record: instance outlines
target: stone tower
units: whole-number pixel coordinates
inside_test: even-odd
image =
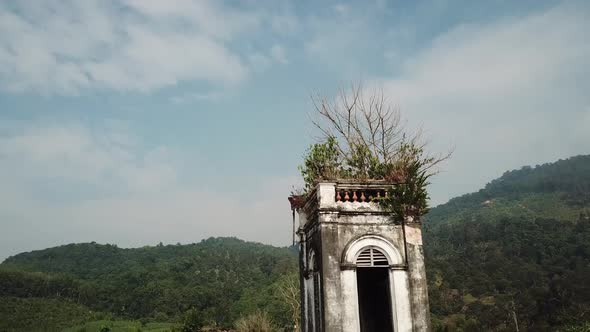
[[[302,305],[302,331],[309,332],[316,331],[335,332],[430,331],[430,318],[420,222],[408,220],[403,226],[392,222],[389,216],[371,199],[384,195],[390,185],[383,182],[326,182],[318,184],[304,202],[291,197],[292,208],[298,212],[299,218],[301,295]]]

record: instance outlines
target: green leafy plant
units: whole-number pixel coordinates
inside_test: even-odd
[[[398,165],[392,167],[393,171],[389,173],[393,178],[385,178],[390,182],[398,182],[394,185],[392,185],[387,196],[380,199],[379,204],[386,210],[391,212],[396,222],[408,220],[424,215],[428,212],[428,201],[429,197],[427,192],[428,180],[434,173],[429,173],[427,166],[433,162],[433,157],[424,157],[424,153],[423,148],[410,144],[403,144],[400,149],[400,157],[398,161]]]
[[[329,137],[324,143],[317,143],[310,146],[304,159],[304,163],[299,169],[303,177],[305,185],[305,192],[311,190],[317,181],[333,179],[339,177],[339,172],[341,172],[341,160],[337,147],[337,142],[333,137]]]

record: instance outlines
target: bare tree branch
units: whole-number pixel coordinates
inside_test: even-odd
[[[401,113],[398,107],[390,105],[382,89],[373,89],[366,95],[366,91],[361,84],[352,84],[349,90],[340,88],[336,98],[331,99],[318,95],[312,96],[312,101],[318,118],[312,120],[313,125],[322,133],[324,140],[334,139],[337,144],[335,146],[343,162],[356,178],[370,178],[376,174],[370,174],[370,168],[376,163],[393,168],[404,168],[399,165],[419,156],[413,155],[401,155],[408,154],[407,146],[411,146],[414,152],[419,154],[424,164],[421,170],[430,176],[437,173],[436,166],[450,157],[452,151],[446,154],[431,156],[424,152],[428,142],[422,139],[422,130],[408,131],[401,121]]]

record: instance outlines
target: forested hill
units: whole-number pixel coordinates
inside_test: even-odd
[[[0,330],[4,330],[2,324],[12,318],[16,309],[3,306],[35,307],[29,302],[41,299],[66,300],[69,312],[72,305],[81,305],[96,311],[117,317],[132,319],[144,319],[162,322],[180,322],[189,309],[196,310],[202,322],[219,326],[230,326],[241,316],[260,309],[269,312],[277,324],[287,324],[288,310],[272,289],[296,272],[297,253],[287,248],[281,248],[229,238],[211,238],[195,244],[183,245],[161,245],[131,249],[123,249],[113,245],[104,245],[93,243],[73,244],[16,255],[5,260],[0,267]],[[70,315],[66,312],[51,314],[62,315],[66,325]],[[58,324],[52,328],[65,327]],[[21,326],[22,330],[27,330],[26,326]]]
[[[7,268],[12,267],[28,271],[40,271],[50,273],[64,273],[85,280],[98,280],[110,275],[137,272],[167,272],[182,271],[186,274],[195,275],[208,272],[222,271],[227,274],[236,274],[236,278],[247,275],[254,282],[259,282],[266,278],[289,270],[294,266],[296,253],[288,249],[240,240],[236,238],[210,238],[201,242],[185,245],[167,245],[147,246],[139,248],[120,248],[114,245],[91,243],[70,244],[42,250],[23,253],[7,258],[0,266]]]
[[[435,323],[439,330],[486,331],[566,331],[590,331],[590,217],[590,156],[576,156],[566,160],[507,172],[477,192],[452,199],[447,203],[434,208],[426,217],[424,237],[431,306]]]
[[[501,177],[490,182],[482,189],[477,192],[464,195],[451,199],[448,203],[440,205],[432,209],[426,217],[427,221],[432,223],[443,222],[451,222],[474,216],[489,217],[517,217],[532,218],[541,217],[575,221],[590,215],[590,155],[581,155],[533,167],[525,166],[518,170],[507,171]]]

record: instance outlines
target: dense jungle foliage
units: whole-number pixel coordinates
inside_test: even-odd
[[[233,238],[212,238],[196,244],[184,245],[162,245],[132,249],[122,249],[112,245],[103,245],[92,243],[67,245],[18,255],[9,258],[0,265],[0,298],[23,299],[54,299],[120,318],[162,322],[181,322],[189,311],[197,314],[204,325],[230,328],[238,318],[261,309],[268,313],[278,326],[290,326],[289,308],[274,290],[297,270],[296,251],[243,241]],[[0,322],[19,309],[15,301],[14,307],[5,303],[0,308]],[[61,313],[63,321],[70,322],[67,310]],[[63,327],[57,323],[50,326],[55,329]]]
[[[578,156],[553,163],[507,172],[478,192],[456,198],[431,210],[425,221],[425,249],[431,308],[436,328],[441,331],[553,331],[557,330],[590,331],[590,230],[590,156]]]
[[[426,217],[424,237],[431,307],[435,331],[516,331],[551,331],[590,331],[590,186],[590,156],[579,156],[554,163],[507,172],[478,192],[459,197],[432,209]],[[108,325],[114,330],[136,331],[167,330],[167,326],[183,326],[188,317],[197,317],[202,325],[228,327],[246,323],[244,317],[265,315],[274,322],[274,327],[288,330],[292,325],[289,308],[276,290],[293,278],[297,268],[295,250],[246,242],[231,238],[212,238],[196,244],[172,245],[126,249],[92,243],[69,245],[13,256],[0,265],[0,331],[59,330],[68,326],[77,326],[70,331],[97,331]],[[131,326],[127,329],[118,329],[116,324]],[[126,321],[113,324],[118,318]]]

